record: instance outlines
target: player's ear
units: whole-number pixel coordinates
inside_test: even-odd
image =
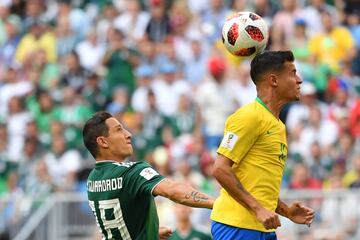
[[[109,147],[108,142],[106,138],[102,136],[100,136],[96,138],[96,141],[99,146],[103,148],[107,148]]]
[[[270,85],[274,87],[277,87],[278,85],[278,78],[276,74],[271,73],[271,74],[268,75],[268,80]]]

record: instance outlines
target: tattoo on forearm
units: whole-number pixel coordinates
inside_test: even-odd
[[[196,191],[194,191],[189,194],[186,194],[185,197],[187,199],[191,199],[195,202],[205,201],[208,200],[208,197],[200,195],[202,194]]]
[[[244,193],[248,195],[250,195],[248,191],[244,188],[240,182],[237,182],[236,186]]]

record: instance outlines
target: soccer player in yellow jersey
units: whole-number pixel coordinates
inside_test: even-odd
[[[298,202],[289,206],[279,199],[279,195],[281,182],[287,154],[287,146],[285,126],[279,118],[280,109],[286,104],[292,101],[299,100],[301,80],[297,74],[294,62],[294,57],[291,51],[266,51],[254,57],[251,63],[250,75],[257,88],[257,97],[255,101],[239,109],[227,119],[223,139],[218,149],[218,156],[213,167],[213,175],[222,186],[220,195],[215,201],[211,216],[212,222],[211,232],[215,240],[277,240],[275,229],[281,225],[278,214],[288,218],[296,223],[310,225],[314,217],[314,211]]]

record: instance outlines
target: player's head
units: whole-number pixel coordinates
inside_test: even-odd
[[[251,63],[250,73],[252,80],[255,84],[257,86],[257,90],[260,91],[264,88],[272,88],[275,92],[278,97],[290,101],[299,100],[300,96],[300,84],[303,82],[297,74],[296,69],[294,62],[294,54],[290,51],[266,51],[255,56]]]
[[[131,143],[131,135],[122,125],[117,119],[107,112],[98,112],[89,119],[84,126],[83,131],[83,138],[84,144],[94,158],[115,158],[114,160],[120,159],[124,159],[129,156],[132,155],[133,151]]]

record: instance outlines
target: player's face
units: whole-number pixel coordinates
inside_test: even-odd
[[[293,62],[285,62],[283,71],[280,73],[279,78],[279,83],[278,87],[279,95],[285,100],[290,102],[291,101],[299,100],[300,98],[300,86],[302,82],[301,78],[297,75],[297,71],[295,66]]]
[[[108,147],[111,153],[116,156],[123,158],[125,158],[132,155],[133,151],[132,145],[131,142],[131,138],[132,136],[130,132],[125,129],[122,125],[116,118],[113,117],[108,119],[105,122],[108,127],[109,131],[108,129],[109,135],[105,138],[107,139]]]

